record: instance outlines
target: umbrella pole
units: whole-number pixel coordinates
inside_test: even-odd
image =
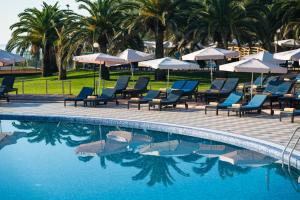
[[[93,81],[94,89],[94,93],[97,94],[96,83],[96,75],[95,70],[96,72],[95,65],[94,63],[93,66]]]
[[[252,71],[251,82],[251,98],[252,100],[253,92],[253,79],[254,73]]]
[[[261,88],[263,84],[263,73],[261,73]]]
[[[99,73],[99,95],[101,90],[101,84],[103,87],[102,80],[102,64],[100,64]]]
[[[212,65],[212,61],[211,59],[209,64],[210,66],[210,71],[211,83],[213,82],[213,74]]]
[[[169,88],[169,77],[170,75],[169,70],[168,68],[167,81],[167,88]]]
[[[133,66],[131,62],[130,64],[131,72],[131,77],[134,84],[134,77]]]

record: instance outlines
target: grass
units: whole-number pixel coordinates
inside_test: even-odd
[[[24,94],[46,94],[46,80],[48,83],[48,94],[62,94],[62,81],[58,81],[56,76],[46,77],[42,77],[39,75],[17,75],[16,80],[14,87],[19,88],[19,94],[22,94],[22,80],[24,80]],[[78,71],[69,71],[67,81],[72,81],[71,82],[71,93],[76,94],[80,91],[83,86],[88,86],[93,87],[93,72],[85,70],[80,70]],[[170,86],[173,81],[183,79],[194,79],[200,81],[199,90],[207,89],[210,85],[210,76],[208,72],[189,72],[175,71],[170,73]],[[139,76],[147,76],[151,78],[149,89],[157,89],[167,87],[166,82],[158,81],[154,81],[154,72],[148,72],[142,71],[140,72],[136,72],[134,76],[135,81]],[[105,87],[113,87],[117,79],[121,75],[130,75],[130,71],[111,71],[110,74],[110,80],[105,82]],[[243,81],[249,81],[250,74],[244,73],[239,74],[235,73],[236,74],[229,73],[227,77],[239,77]],[[69,93],[69,83],[67,82],[65,84],[65,93]],[[128,86],[133,86],[132,80]]]

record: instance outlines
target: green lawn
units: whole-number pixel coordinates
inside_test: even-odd
[[[62,85],[61,81],[58,81],[56,76],[49,77],[45,78],[38,75],[31,76],[26,75],[22,76],[17,76],[15,85],[19,90],[19,94],[22,94],[22,80],[24,80],[24,94],[46,94],[46,79],[48,82],[48,94],[62,94]],[[68,72],[68,81],[71,81],[71,90],[72,94],[77,94],[83,86],[93,86],[93,71],[78,70],[80,71],[72,71]],[[200,81],[199,89],[207,89],[210,85],[210,78],[209,73],[205,72],[188,72],[176,71],[170,73],[170,86],[174,80],[187,79],[195,79]],[[151,78],[149,89],[157,89],[166,87],[166,82],[162,82],[154,81],[154,72],[136,72],[134,77],[135,81],[139,76],[147,76]],[[130,71],[119,71],[117,72],[110,72],[110,76],[111,80],[105,82],[105,87],[113,87],[117,79],[121,75],[130,75]],[[230,73],[227,77],[240,77],[242,81],[249,81],[250,75],[245,73],[241,74],[234,74]],[[69,93],[69,84],[65,82],[65,93]],[[131,81],[129,86],[133,86],[133,82]]]

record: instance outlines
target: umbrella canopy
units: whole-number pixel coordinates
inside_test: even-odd
[[[108,65],[115,64],[123,64],[127,62],[123,59],[116,56],[108,55],[110,54],[98,53],[94,53],[96,54],[92,54],[77,56],[73,57],[73,60],[76,62],[86,63],[99,64],[104,64]]]
[[[162,156],[168,157],[173,156],[183,156],[188,155],[194,153],[194,151],[196,151],[199,146],[199,144],[190,142],[174,140],[170,140],[172,141],[167,141],[163,142],[153,143],[140,148],[137,152],[143,155]]]
[[[300,48],[298,49],[293,50],[277,53],[274,54],[274,58],[282,60],[288,60],[299,61],[300,59]]]
[[[279,46],[286,47],[299,47],[300,45],[300,41],[297,41],[293,39],[288,39],[284,40],[280,40],[276,42]]]
[[[3,66],[12,64],[20,62],[24,62],[26,61],[25,58],[19,55],[8,52],[0,49],[0,65]]]
[[[146,53],[143,52],[130,49],[128,49],[124,51],[118,55],[118,57],[128,62],[129,63],[137,62],[153,59],[155,55]]]
[[[188,62],[182,61],[168,57],[164,57],[166,58],[157,59],[146,61],[141,62],[139,63],[143,66],[150,67],[156,69],[176,70],[195,70],[199,69],[199,66],[197,64]]]
[[[257,59],[264,62],[271,62],[279,64],[286,62],[284,60],[276,59],[274,59],[274,55],[267,51],[261,51],[263,52],[259,52],[259,53],[246,56],[242,57],[242,60],[253,59],[251,58]]]
[[[220,65],[220,70],[224,71],[237,72],[260,73],[287,73],[287,69],[282,67],[279,67],[277,64],[269,62],[264,62],[260,60],[253,58],[252,59],[248,59],[230,63],[222,65]]]
[[[222,161],[230,163],[234,165],[236,165],[244,167],[258,167],[271,164],[272,163],[276,161],[275,159],[270,157],[253,151],[247,150],[238,150],[220,156],[219,159]]]
[[[239,55],[239,53],[235,51],[211,47],[208,47],[203,49],[186,55],[182,56],[182,60],[221,60],[227,58],[231,58],[238,57]]]

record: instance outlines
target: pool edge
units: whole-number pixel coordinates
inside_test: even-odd
[[[0,120],[6,119],[7,120],[44,121],[66,121],[72,123],[79,123],[98,124],[110,126],[117,126],[131,128],[142,129],[156,131],[166,132],[183,135],[197,137],[205,139],[212,140],[229,144],[241,147],[263,153],[263,154],[271,156],[277,159],[281,160],[281,156],[284,146],[263,140],[259,139],[232,133],[224,131],[194,127],[190,126],[179,125],[168,123],[163,123],[146,121],[128,120],[113,118],[90,117],[84,116],[49,115],[27,114],[18,114],[0,113]],[[300,151],[294,151],[291,158],[291,165],[300,170]]]

